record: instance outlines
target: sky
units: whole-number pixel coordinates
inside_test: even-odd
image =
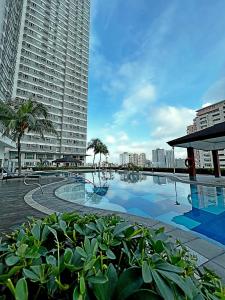
[[[225,19],[224,15],[225,7],[225,0],[190,0],[186,1],[174,0],[91,0],[91,21],[89,75],[88,141],[93,138],[100,138],[108,147],[110,154],[109,161],[119,162],[119,154],[125,151],[138,153],[145,152],[148,159],[151,159],[152,149],[159,148],[170,149],[166,142],[170,140],[186,134],[186,126],[192,123],[196,110],[211,103],[225,99]],[[176,147],[175,153],[177,157],[185,157],[185,150]],[[91,162],[91,156],[87,159]]]

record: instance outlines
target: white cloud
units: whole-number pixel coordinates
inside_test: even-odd
[[[124,124],[132,117],[134,117],[139,114],[142,114],[149,105],[153,102],[154,102],[156,95],[155,88],[152,84],[147,82],[143,82],[135,89],[137,90],[132,90],[130,91],[128,96],[123,99],[121,109],[117,112],[114,115],[114,124],[118,126],[119,125],[120,126]]]
[[[152,136],[159,139],[163,138],[172,139],[186,134],[186,127],[191,124],[193,123],[193,119],[195,116],[195,111],[191,109],[183,107],[179,108],[172,106],[165,106],[158,108],[153,112],[151,121],[155,126],[155,130],[153,131]]]
[[[205,102],[202,106],[202,108],[204,108],[213,104],[208,102],[206,104]]]
[[[105,139],[106,143],[111,144],[115,144],[116,140],[115,137],[111,136],[113,135],[109,135],[105,137]]]

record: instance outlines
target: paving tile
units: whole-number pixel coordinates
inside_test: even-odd
[[[206,258],[206,257],[202,255],[190,248],[191,247],[186,246],[187,250],[193,255],[197,257],[197,266],[200,266],[206,263],[207,261],[208,263],[208,258]]]
[[[220,255],[225,252],[224,249],[217,246],[205,240],[199,238],[192,241],[190,241],[184,244],[186,245],[195,251],[207,258],[210,259],[214,258]]]
[[[222,254],[212,259],[212,263],[213,262],[225,268],[225,253],[223,254]]]
[[[162,227],[164,228],[164,232],[167,233],[171,233],[169,232],[174,231],[174,226],[160,222],[156,223],[158,224],[153,225],[152,229],[153,228],[154,229],[158,229]]]
[[[208,262],[204,264],[200,267],[200,270],[203,271],[203,267],[205,267],[213,271],[220,277],[223,284],[225,284],[225,268],[224,268],[217,264],[211,261]]]
[[[169,232],[168,234],[172,237],[173,240],[178,240],[182,243],[184,243],[194,240],[196,240],[198,237],[189,231],[185,231],[180,229],[174,229],[174,230]]]

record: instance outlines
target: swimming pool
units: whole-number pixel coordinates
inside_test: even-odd
[[[87,179],[94,183],[97,187],[104,187],[104,191],[94,188],[93,184],[72,183],[61,187],[56,190],[56,195],[65,200],[91,207],[99,208],[131,214],[144,217],[149,217],[181,228],[185,230],[190,230],[221,243],[225,245],[225,235],[224,231],[225,225],[225,189],[220,187],[213,187],[176,182],[166,177],[140,175],[128,173],[112,173],[108,174],[100,173],[87,173],[82,175]]]

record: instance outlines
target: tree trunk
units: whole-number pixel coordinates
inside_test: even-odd
[[[21,168],[22,170],[21,161],[21,136],[19,135],[17,142],[18,157],[18,174],[20,177],[21,173]]]
[[[95,154],[94,152],[93,163],[93,169],[94,167],[95,158]]]
[[[101,159],[101,151],[100,153],[99,165],[99,169],[100,171]]]

